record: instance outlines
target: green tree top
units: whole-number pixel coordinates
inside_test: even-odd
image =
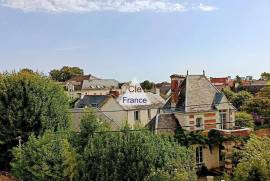
[[[50,77],[54,80],[56,81],[63,82],[64,82],[72,78],[77,75],[83,75],[84,73],[83,69],[78,68],[80,67],[75,67],[63,66],[60,70],[58,69],[54,69],[49,72]]]
[[[235,177],[234,180],[239,181],[244,181],[259,180],[264,181],[269,180],[270,176],[270,156],[269,158],[270,152],[270,138],[266,137],[260,138],[253,135],[245,146],[244,150],[242,152],[241,156],[242,158],[236,168],[234,174]]]
[[[69,127],[68,103],[68,99],[61,87],[49,79],[37,74],[30,73],[26,71],[24,71],[17,73],[6,73],[0,76],[0,149],[0,167],[5,167],[6,169],[10,158],[9,150],[19,142],[15,139],[20,135],[24,142],[32,132],[38,135],[42,133],[47,129],[57,130],[59,128],[65,128]]]
[[[140,84],[143,89],[146,90],[150,90],[156,85],[154,83],[149,81],[150,80],[146,80],[144,81]]]

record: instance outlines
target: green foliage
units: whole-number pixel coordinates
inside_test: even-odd
[[[69,126],[69,117],[67,113],[68,107],[68,100],[62,88],[57,85],[48,79],[37,74],[30,73],[26,71],[23,71],[18,73],[6,73],[0,76],[0,153],[0,169],[6,169],[11,158],[11,155],[9,151],[12,147],[18,144],[18,140],[15,139],[20,135],[22,138],[25,142],[31,133],[35,133],[37,135],[41,134],[46,129],[55,129]]]
[[[77,75],[83,75],[84,73],[84,71],[78,67],[73,67],[63,66],[60,70],[56,69],[51,70],[49,73],[50,76],[53,80],[61,82],[64,82],[72,78]]]
[[[253,135],[245,146],[245,147],[242,153],[242,158],[236,168],[234,172],[234,176],[235,176],[234,180],[239,181],[261,180],[264,181],[269,180],[270,176],[270,156],[269,158],[270,152],[270,138],[266,137],[260,138]]]
[[[150,80],[146,80],[144,81],[140,84],[143,89],[146,90],[150,90],[156,85],[154,83],[149,81]]]
[[[253,98],[252,94],[248,93],[250,92],[245,91],[241,91],[237,93],[236,93],[232,91],[230,90],[232,89],[226,88],[222,90],[224,91],[223,92],[227,98],[233,105],[235,107],[238,109],[242,109],[242,106],[245,105],[246,102]]]
[[[224,88],[222,91],[225,95],[228,100],[228,101],[232,101],[233,98],[235,94],[230,88]]]
[[[264,98],[269,99],[270,99],[270,85],[268,82],[268,85],[261,89],[258,93],[258,97],[262,98],[266,99]]]
[[[22,180],[32,180],[43,181],[52,180],[57,181],[68,180],[73,181],[77,173],[77,161],[76,154],[74,150],[69,143],[66,135],[60,132],[52,132],[48,131],[41,137],[37,138],[33,135],[30,136],[28,142],[21,147],[23,148],[14,147],[12,152],[14,156],[14,158],[11,164],[12,166],[12,171],[13,175]]]
[[[235,125],[238,126],[243,127],[254,128],[254,123],[253,116],[251,114],[244,112],[236,112],[235,119]]]
[[[261,74],[261,78],[264,80],[270,80],[270,73],[265,72]]]
[[[96,134],[88,144],[84,152],[82,159],[84,164],[83,164],[81,172],[81,180],[145,180],[150,175],[158,169],[166,172],[171,173],[176,169],[180,171],[175,174],[189,179],[187,180],[195,180],[195,168],[193,155],[190,150],[180,146],[171,138],[155,135],[147,131],[143,132],[135,132],[106,133]]]
[[[176,131],[175,138],[180,145],[188,147],[195,144],[206,144],[208,143],[208,139],[207,137],[202,135],[201,131],[192,131],[194,132],[187,131],[181,128],[178,128]]]
[[[246,102],[252,98],[253,97],[252,94],[248,93],[250,92],[245,91],[241,91],[237,93],[232,97],[231,102],[237,109],[240,109],[244,104]]]
[[[108,131],[110,126],[103,121],[99,119],[93,110],[94,109],[88,108],[84,110],[84,114],[81,120],[80,128],[80,132],[77,136],[77,138],[75,142],[74,143],[76,148],[81,149],[80,152],[83,150],[88,143],[93,137],[96,131],[97,132]]]

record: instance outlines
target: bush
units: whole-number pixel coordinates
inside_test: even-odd
[[[36,180],[43,181],[52,180],[56,181],[65,180],[73,180],[77,174],[77,165],[76,154],[74,150],[71,146],[68,141],[67,136],[61,133],[55,133],[48,131],[41,137],[37,138],[33,135],[31,135],[28,142],[20,148],[16,146],[12,151],[14,158],[11,164],[12,166],[12,171],[13,175],[22,180]]]
[[[245,112],[236,112],[235,119],[235,125],[241,127],[255,128],[254,127],[254,122],[253,117],[252,115]]]

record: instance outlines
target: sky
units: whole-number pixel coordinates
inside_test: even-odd
[[[238,75],[243,76],[252,75],[257,78],[263,72],[270,72],[270,0],[264,0],[142,0],[0,0],[0,71],[7,71],[18,70],[25,67],[43,72],[46,74],[51,70],[65,65],[81,67],[87,73],[103,78],[114,78],[120,81],[132,80],[135,76],[138,80],[168,81],[171,74],[186,74],[187,70],[192,74],[202,74],[204,69],[207,76],[217,77],[230,76],[234,77]]]

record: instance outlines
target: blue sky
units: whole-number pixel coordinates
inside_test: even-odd
[[[84,69],[86,73],[90,73],[103,78],[115,78],[121,81],[130,80],[135,77],[140,80],[149,79],[155,81],[167,81],[172,73],[185,74],[187,69],[192,74],[201,74],[204,69],[208,76],[251,75],[258,77],[260,73],[266,71],[270,72],[270,9],[270,0],[190,0],[186,1],[174,0],[101,0],[79,0],[57,1],[53,4],[48,4],[47,0],[0,0],[0,71],[18,69],[26,67],[46,73],[55,68],[59,68],[64,65],[78,66]]]

